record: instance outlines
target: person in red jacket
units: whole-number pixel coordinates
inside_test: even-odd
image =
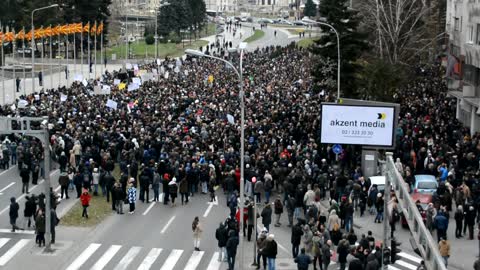
[[[86,217],[88,220],[88,215],[87,208],[89,207],[89,203],[91,198],[91,195],[89,194],[87,189],[83,189],[82,195],[80,196],[80,200],[82,204],[83,209],[82,216],[82,217]]]

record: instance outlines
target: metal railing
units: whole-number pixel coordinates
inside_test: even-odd
[[[395,166],[393,158],[393,153],[387,151],[386,155],[387,157],[386,164],[387,169],[386,178],[386,188],[392,184],[394,192],[398,200],[398,204],[402,211],[407,222],[414,241],[419,252],[425,263],[426,268],[429,270],[447,270],[443,259],[438,250],[438,243],[433,238],[430,232],[426,227],[416,205],[411,198],[407,185]]]

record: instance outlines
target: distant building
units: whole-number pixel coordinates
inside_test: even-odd
[[[448,42],[447,55],[443,61],[447,69],[446,76],[449,90],[449,95],[457,98],[456,118],[466,126],[470,128],[471,133],[480,131],[480,4],[478,1],[466,0],[462,1],[456,0],[447,0],[446,23],[446,32],[448,36]]]

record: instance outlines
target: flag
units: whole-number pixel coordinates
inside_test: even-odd
[[[45,29],[44,30],[44,36],[49,37],[51,37],[53,34],[53,30],[51,26],[50,26]]]
[[[89,32],[90,30],[90,23],[89,22],[84,26],[83,31],[85,32]]]
[[[61,31],[61,27],[62,26],[58,25],[53,28],[52,29],[52,36],[60,35]]]
[[[76,23],[74,27],[75,33],[80,33],[84,30],[83,29],[82,23]]]
[[[34,36],[35,39],[39,39],[43,37],[44,33],[44,31],[43,27],[38,28],[40,29],[35,29]]]
[[[93,23],[95,24],[90,28],[90,32],[92,36],[93,35],[97,32],[97,22]]]
[[[68,26],[68,34],[74,34],[76,33],[75,28],[76,24],[74,23],[70,24]]]
[[[32,31],[29,31],[29,32],[25,34],[25,40],[26,38],[29,42],[32,38]]]
[[[97,28],[97,35],[101,34],[103,32],[104,26],[103,22],[101,22]]]
[[[25,39],[25,34],[24,30],[22,30],[16,34],[16,39],[21,40]]]
[[[5,32],[4,39],[4,40],[8,42],[12,42],[14,40],[15,36],[13,32],[7,32],[6,34]]]
[[[69,25],[63,25],[61,26],[60,27],[60,34],[64,35],[68,35],[69,33]]]

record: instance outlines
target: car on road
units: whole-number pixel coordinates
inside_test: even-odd
[[[376,185],[379,192],[384,192],[386,179],[385,176],[371,176],[367,179],[370,181],[370,187],[367,194],[370,194],[370,190],[371,190],[373,185]]]
[[[293,25],[293,23],[285,19],[281,18],[274,20],[275,25],[276,24],[287,25]]]
[[[258,20],[258,23],[269,24],[273,24],[274,22],[273,20],[266,18],[262,18]]]
[[[414,175],[415,181],[413,189],[413,193],[417,193],[432,194],[436,192],[439,184],[435,177],[431,175],[425,175],[423,174],[419,175]]]
[[[433,199],[433,194],[414,193],[410,194],[411,198],[417,205],[418,210],[421,216],[424,223],[426,222],[426,212],[429,203],[432,203]],[[403,213],[401,219],[401,224],[403,228],[408,228],[408,224],[405,217],[404,218]]]
[[[309,24],[303,21],[299,20],[295,21],[294,20],[293,24],[299,26],[308,26]]]

